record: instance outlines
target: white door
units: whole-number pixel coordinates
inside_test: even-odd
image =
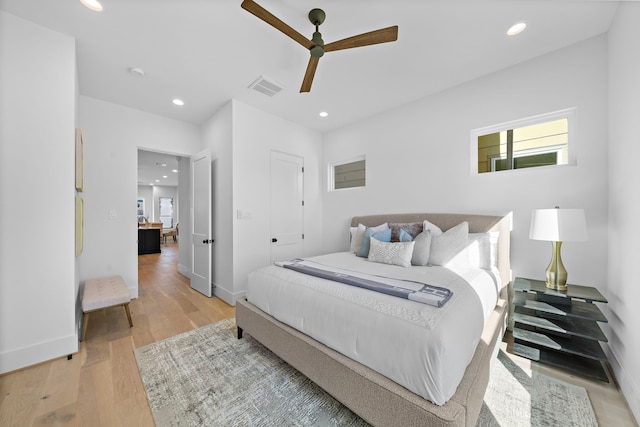
[[[272,151],[271,156],[270,190],[271,196],[270,206],[271,230],[271,263],[303,256],[303,224],[304,212],[303,189],[303,158],[283,153]]]
[[[212,223],[211,208],[211,157],[207,149],[205,151],[191,157],[191,217],[192,231],[191,235],[192,247],[192,264],[191,287],[209,297],[212,297],[212,246],[211,227]]]

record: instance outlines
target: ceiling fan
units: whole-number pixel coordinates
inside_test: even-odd
[[[361,34],[330,43],[325,45],[318,27],[324,22],[326,15],[324,11],[316,8],[310,11],[308,16],[310,21],[315,27],[315,31],[312,38],[308,39],[304,36],[259,5],[252,0],[243,0],[241,7],[280,31],[309,50],[311,55],[301,87],[300,92],[309,92],[311,88],[312,83],[320,57],[321,57],[327,52],[371,45],[395,41],[397,40],[398,26],[393,26]]]

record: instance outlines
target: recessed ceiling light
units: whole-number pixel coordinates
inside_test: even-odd
[[[165,176],[162,177],[165,179],[167,179],[169,177],[165,175]]]
[[[326,117],[328,116],[328,112],[324,111],[323,111],[319,113],[319,116],[322,117]]]
[[[511,36],[516,35],[524,31],[527,26],[526,22],[522,21],[517,23],[513,25],[508,29],[507,34]]]
[[[101,12],[103,9],[102,5],[96,0],[80,0],[83,5],[92,10],[97,12]]]
[[[155,185],[153,183],[149,183],[150,187],[151,186]]]
[[[177,169],[173,169],[172,172],[174,173],[178,173],[178,170]]]
[[[176,99],[178,98],[172,100],[173,104],[177,105],[178,106],[183,106],[184,104],[184,102],[180,99]]]
[[[156,179],[155,182],[160,182],[160,180]]]

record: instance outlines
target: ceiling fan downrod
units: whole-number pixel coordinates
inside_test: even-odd
[[[310,21],[315,27],[315,31],[311,40],[315,46],[310,49],[311,56],[315,58],[321,58],[324,54],[324,48],[323,50],[324,42],[321,34],[319,31],[319,26],[323,23],[326,18],[325,12],[320,9],[316,8],[309,11],[308,17]]]

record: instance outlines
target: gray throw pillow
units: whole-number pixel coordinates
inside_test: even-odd
[[[391,237],[391,242],[397,242],[401,240],[399,234],[400,230],[404,230],[407,233],[413,238],[414,238],[423,231],[423,222],[417,222],[415,223],[389,223],[389,228],[390,226],[392,232]]]

